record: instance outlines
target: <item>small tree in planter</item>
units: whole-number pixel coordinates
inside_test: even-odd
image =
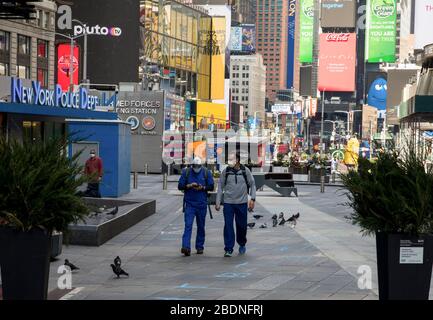
[[[408,153],[404,154],[395,152],[381,153],[374,163],[362,158],[359,159],[358,171],[352,170],[342,176],[343,185],[347,188],[349,201],[347,205],[353,208],[353,212],[349,218],[353,224],[359,225],[364,234],[376,234],[377,259],[379,288],[379,296],[381,300],[396,299],[408,299],[427,300],[429,296],[433,257],[433,172],[425,170],[422,156],[417,155],[411,147]]]
[[[0,257],[3,297],[10,300],[23,299],[28,300],[43,299],[47,298],[51,244],[51,237],[53,230],[65,232],[69,224],[79,222],[88,214],[88,210],[81,198],[76,195],[77,188],[85,181],[84,177],[77,180],[77,175],[82,174],[82,168],[76,162],[79,153],[70,159],[66,154],[67,141],[63,139],[52,139],[46,142],[39,142],[8,140],[0,139]]]

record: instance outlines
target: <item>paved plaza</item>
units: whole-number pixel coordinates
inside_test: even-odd
[[[180,255],[180,243],[183,230],[182,195],[177,189],[176,177],[171,176],[167,191],[163,191],[161,175],[139,176],[139,187],[123,199],[157,199],[157,212],[100,247],[65,246],[59,260],[51,264],[50,290],[57,288],[57,270],[66,257],[82,269],[73,274],[73,291],[63,299],[155,299],[159,300],[230,299],[356,299],[377,299],[377,284],[375,266],[375,244],[373,238],[362,238],[357,227],[350,224],[343,218],[351,211],[339,204],[344,202],[344,197],[337,187],[327,187],[323,195],[318,186],[299,185],[299,198],[284,198],[268,188],[258,192],[256,212],[265,216],[257,222],[255,228],[248,231],[247,255],[223,258],[223,215],[214,211],[214,220],[207,219],[205,255],[199,256],[193,253],[190,258]],[[300,211],[301,217],[295,229],[287,226],[272,228],[271,215],[284,211],[287,216]],[[358,268],[363,265],[371,266],[373,274],[373,290],[362,290],[358,288]],[[122,259],[122,264],[131,277],[118,279],[113,276],[110,265],[118,254]],[[257,227],[266,222],[269,227],[263,230]]]

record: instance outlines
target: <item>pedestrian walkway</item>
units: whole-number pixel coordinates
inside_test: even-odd
[[[311,192],[300,187],[300,198],[281,198],[267,190],[258,193],[256,213],[264,215],[263,219],[258,221],[254,229],[248,231],[247,255],[241,256],[235,255],[231,258],[223,258],[223,214],[214,212],[214,220],[207,220],[206,248],[203,257],[193,253],[191,257],[184,257],[179,253],[183,226],[183,216],[181,210],[182,198],[174,183],[169,183],[169,190],[162,191],[162,176],[139,176],[139,189],[131,192],[125,199],[157,199],[157,210],[155,214],[98,248],[72,246],[63,248],[63,255],[51,267],[50,290],[57,287],[57,268],[66,257],[81,268],[73,277],[73,291],[64,299],[256,299],[377,299],[374,291],[358,289],[356,273],[351,272],[351,266],[339,265],[339,253],[333,251],[342,249],[341,245],[331,245],[330,241],[340,241],[331,237],[328,243],[320,244],[322,232],[314,234],[313,225],[326,217],[344,231],[342,221],[307,205],[299,199],[311,197]],[[301,211],[301,219],[295,230],[287,226],[271,227],[271,216],[282,209],[286,212]],[[116,255],[121,255],[123,268],[130,274],[129,278],[114,279],[110,266]],[[268,229],[257,228],[264,222],[268,223]],[[360,240],[355,236],[354,241]]]

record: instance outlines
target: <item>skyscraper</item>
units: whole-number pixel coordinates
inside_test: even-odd
[[[275,101],[277,90],[286,88],[287,70],[287,59],[288,5],[288,1],[284,0],[257,0],[257,17],[256,21],[257,39],[257,51],[262,54],[264,63],[267,67],[267,81],[266,90],[267,96],[271,103]]]

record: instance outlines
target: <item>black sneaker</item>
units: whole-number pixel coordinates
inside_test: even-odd
[[[224,257],[232,257],[233,253],[233,251],[226,251],[224,255]]]
[[[202,255],[204,253],[204,249],[197,249],[197,253],[198,255]]]
[[[191,250],[187,248],[182,248],[181,251],[181,253],[185,255],[186,256],[190,256],[191,254]]]

